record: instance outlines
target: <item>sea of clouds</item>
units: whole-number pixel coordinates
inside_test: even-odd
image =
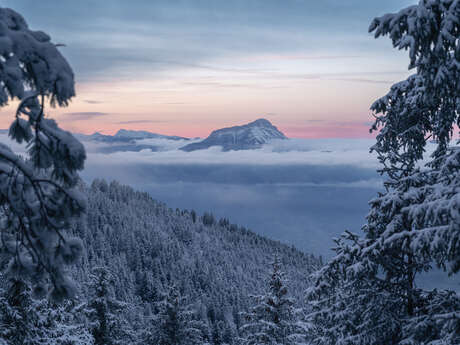
[[[87,152],[86,168],[80,175],[89,184],[95,177],[115,180],[151,194],[153,198],[165,202],[172,208],[193,209],[200,213],[211,212],[217,217],[228,217],[231,222],[245,226],[258,233],[295,246],[300,249],[327,258],[332,256],[333,239],[347,229],[360,234],[368,209],[368,202],[382,190],[382,178],[376,171],[379,167],[375,154],[369,153],[369,149],[376,141],[369,139],[300,139],[276,140],[256,150],[222,152],[219,146],[192,152],[184,152],[179,148],[191,142],[186,140],[146,139],[130,143],[134,151],[126,151],[127,146],[123,144],[123,151],[111,151],[117,144],[84,141]],[[457,286],[441,272],[436,272],[423,280],[423,284],[430,286],[435,276],[438,281],[445,281],[447,287]],[[17,152],[25,152],[25,146],[12,143],[3,132],[0,136],[1,142],[10,145]],[[140,145],[152,146],[153,149],[135,150]],[[427,151],[432,151],[432,144]]]
[[[191,152],[184,152],[179,149],[191,141],[160,139],[143,139],[132,143],[133,151],[126,150],[107,153],[107,147],[114,144],[85,142],[88,153],[86,168],[82,175],[86,182],[101,176],[109,180],[114,179],[150,193],[154,198],[165,202],[172,208],[194,209],[199,212],[212,212],[218,217],[227,217],[233,222],[246,226],[259,233],[293,245],[303,250],[327,257],[331,255],[332,239],[347,229],[359,232],[364,223],[369,201],[382,187],[381,177],[376,173],[378,163],[375,155],[368,152],[374,140],[364,139],[301,139],[275,140],[256,150],[233,151],[223,152],[219,146]],[[152,149],[135,150],[135,147],[151,146]]]

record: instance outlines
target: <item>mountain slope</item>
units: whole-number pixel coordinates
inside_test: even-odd
[[[235,150],[255,149],[260,147],[271,140],[276,139],[286,139],[288,138],[266,119],[259,119],[245,125],[229,127],[213,131],[207,138],[200,142],[188,144],[180,149],[188,152],[202,149],[206,149],[212,146],[221,146],[224,151]]]
[[[108,267],[116,279],[114,286],[115,295],[132,306],[126,317],[134,327],[142,327],[143,321],[139,315],[149,315],[165,290],[172,284],[178,286],[182,294],[188,296],[200,318],[212,329],[216,327],[237,333],[240,322],[239,313],[247,309],[250,295],[264,292],[269,274],[269,264],[277,254],[290,281],[289,290],[301,306],[303,302],[303,294],[309,283],[308,275],[319,266],[319,260],[281,243],[262,237],[244,228],[232,225],[225,219],[217,221],[209,214],[199,217],[192,211],[172,210],[162,203],[155,201],[146,193],[137,192],[116,182],[108,184],[101,180],[95,180],[90,188],[85,188],[88,199],[88,210],[86,218],[75,225],[73,232],[84,240],[85,252],[81,265],[74,271],[75,279],[81,283],[81,299],[88,295],[87,285],[89,268],[102,265]]]

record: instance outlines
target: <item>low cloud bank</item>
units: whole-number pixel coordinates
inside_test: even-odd
[[[371,169],[375,169],[379,166],[375,156],[369,153],[369,148],[372,144],[373,140],[359,139],[302,139],[276,140],[256,150],[233,151],[223,152],[220,147],[212,147],[208,149],[186,152],[179,150],[187,142],[162,139],[147,139],[135,141],[137,146],[152,145],[153,149],[144,149],[139,151],[104,153],[98,152],[98,145],[105,145],[92,142],[87,144],[91,149],[89,158],[90,164],[128,164],[137,163],[161,165],[179,164],[234,165],[348,165]]]

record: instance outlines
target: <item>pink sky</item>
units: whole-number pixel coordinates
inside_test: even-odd
[[[310,138],[340,137],[345,138],[361,138],[370,136],[368,130],[373,117],[368,107],[377,98],[385,94],[391,84],[352,78],[320,77],[299,79],[284,75],[264,76],[238,76],[238,80],[234,80],[225,72],[215,72],[211,75],[200,76],[198,71],[187,71],[155,80],[148,78],[135,81],[89,82],[77,83],[77,95],[67,108],[48,108],[48,114],[57,120],[62,127],[71,131],[90,134],[97,131],[111,135],[121,128],[136,130],[145,130],[161,134],[191,137],[205,137],[214,129],[247,123],[259,118],[265,118],[269,120],[289,137]],[[8,107],[0,110],[8,115],[0,117],[0,128],[6,128],[11,120],[14,112],[15,102]],[[388,75],[389,79],[398,79],[402,76],[396,73]]]
[[[395,50],[387,38],[375,39],[368,31],[368,26],[374,16],[397,10],[410,0],[345,2],[329,1],[248,2],[242,1],[208,1],[198,2],[148,1],[132,6],[124,1],[92,2],[91,11],[82,2],[70,2],[57,6],[52,2],[32,2],[20,0],[5,0],[7,5],[23,14],[31,28],[45,31],[58,43],[65,43],[61,51],[75,71],[77,96],[66,109],[49,109],[49,113],[62,127],[75,132],[92,133],[96,131],[111,134],[122,128],[190,137],[205,137],[214,129],[247,123],[258,118],[266,118],[290,137],[314,138],[333,137],[369,137],[368,128],[372,118],[369,108],[374,101],[387,93],[392,84],[407,77],[408,52]],[[7,128],[15,109],[13,104],[8,108],[1,108],[0,128]]]

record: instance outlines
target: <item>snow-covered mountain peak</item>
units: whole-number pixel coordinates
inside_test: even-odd
[[[237,150],[256,149],[274,139],[286,139],[288,138],[267,120],[262,118],[244,125],[243,125],[224,128],[213,131],[207,138],[200,142],[187,145],[180,149],[187,151],[191,151],[208,148],[212,146],[221,146],[224,151]]]
[[[273,127],[273,126],[269,120],[262,118],[261,118],[247,124],[249,126],[269,127]]]
[[[114,136],[116,138],[124,138],[137,139],[141,139],[155,137],[161,136],[157,134],[145,131],[131,130],[121,129],[119,130],[118,130]]]

